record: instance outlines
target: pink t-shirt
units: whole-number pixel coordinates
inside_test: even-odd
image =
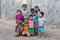
[[[29,28],[34,28],[34,21],[29,20]]]

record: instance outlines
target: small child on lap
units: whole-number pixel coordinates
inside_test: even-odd
[[[28,31],[28,24],[29,26],[28,22],[28,18],[25,18],[24,25],[24,26],[23,30],[22,35],[28,35],[26,36],[30,37],[30,35]]]
[[[23,28],[22,19],[19,19],[19,21],[16,27],[17,27],[16,34],[15,38],[16,37],[22,35]]]

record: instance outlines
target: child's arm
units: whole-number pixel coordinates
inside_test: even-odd
[[[24,18],[24,15],[22,15],[22,18]]]
[[[44,26],[46,23],[46,19],[44,19]]]
[[[18,17],[17,14],[15,20],[16,18],[16,25],[18,22]]]

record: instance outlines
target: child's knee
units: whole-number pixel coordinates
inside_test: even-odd
[[[26,33],[22,32],[22,36],[23,35]]]
[[[30,37],[29,31],[28,33],[27,31],[27,36]]]

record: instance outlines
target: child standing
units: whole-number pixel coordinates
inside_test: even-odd
[[[36,11],[34,11],[33,18],[34,22],[35,34],[36,35],[38,35],[38,17]]]
[[[29,17],[29,31],[30,35],[34,35],[35,34],[34,29],[34,25],[33,16],[31,14]]]
[[[29,14],[29,11],[27,9],[27,5],[25,4],[22,5],[22,11],[25,19],[26,18],[27,18]]]
[[[21,10],[17,10],[16,19],[16,25],[18,23],[19,19],[24,19],[24,17]]]
[[[29,26],[28,22],[28,18],[25,18],[24,24],[23,33],[21,34],[25,35],[26,34],[29,38],[30,36],[30,35],[28,31],[28,24]]]
[[[16,37],[20,35],[22,35],[23,28],[22,19],[19,19],[19,21],[17,25],[16,36]]]
[[[44,36],[44,26],[46,22],[45,18],[44,17],[44,13],[43,12],[39,12],[41,13],[39,19],[38,17],[39,24],[38,31],[40,36]]]
[[[34,13],[34,9],[32,8],[31,7],[30,12],[31,14],[29,15],[33,15]]]
[[[24,17],[21,11],[22,10],[17,10],[16,19],[16,25],[17,25],[18,25],[19,21],[19,19],[22,19],[23,22],[24,18]],[[17,32],[18,27],[17,26],[15,28],[15,32]]]
[[[40,11],[39,6],[35,6],[34,10],[37,12],[38,18],[40,14]]]

